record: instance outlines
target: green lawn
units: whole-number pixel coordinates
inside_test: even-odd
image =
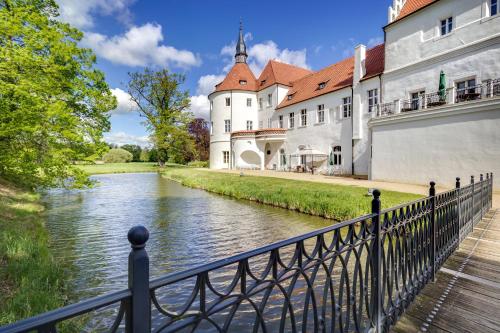
[[[89,174],[99,174],[122,173],[127,173],[150,172],[155,172],[159,170],[158,164],[153,162],[131,162],[129,163],[114,163],[102,164],[80,165],[76,165],[80,168]]]
[[[0,326],[21,319],[63,306],[66,300],[66,289],[65,280],[67,272],[63,269],[63,263],[55,261],[49,249],[48,235],[40,215],[44,208],[38,201],[38,195],[26,190],[15,187],[4,181],[0,180]]]
[[[237,174],[219,173],[196,169],[188,169],[170,168],[163,171],[163,175],[168,178],[179,182],[187,186],[203,189],[208,191],[241,199],[246,199],[280,207],[294,210],[309,214],[331,218],[339,221],[353,218],[370,212],[371,202],[371,197],[366,196],[368,189],[359,187],[338,185],[284,179],[268,177],[248,176],[241,177]],[[381,199],[383,208],[386,208],[417,199],[422,196],[412,194],[388,191],[382,191]]]

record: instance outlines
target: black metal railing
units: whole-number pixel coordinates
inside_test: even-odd
[[[149,236],[148,231],[140,226],[131,229],[128,236],[132,249],[129,258],[129,289],[81,302],[0,328],[0,332],[56,332],[61,323],[78,316],[94,316],[104,309],[108,309],[111,319],[101,326],[90,324],[90,331],[161,332],[201,331],[228,332],[250,331],[255,332],[335,332],[387,331],[398,319],[427,283],[434,280],[436,272],[492,206],[493,173],[476,183],[473,176],[469,185],[462,187],[458,177],[455,190],[435,194],[435,184],[431,182],[428,197],[381,211],[380,191],[373,190],[372,210],[370,214],[182,272],[169,275],[149,281],[149,261],[145,246]]]

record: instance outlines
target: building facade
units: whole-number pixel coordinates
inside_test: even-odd
[[[211,108],[211,168],[248,169],[268,169],[318,172],[332,174],[363,175],[373,179],[393,180],[416,183],[428,182],[430,174],[449,184],[450,173],[464,177],[472,172],[500,172],[500,44],[500,18],[497,0],[394,0],[388,12],[388,24],[384,27],[385,43],[369,49],[362,45],[357,46],[353,56],[318,71],[312,71],[271,60],[257,79],[246,63],[247,55],[241,29],[233,68],[209,97]]]

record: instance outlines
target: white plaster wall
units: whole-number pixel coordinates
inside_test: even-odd
[[[461,177],[464,184],[468,184],[473,173],[478,180],[480,173],[494,172],[496,189],[500,189],[500,99],[449,106],[441,109],[403,114],[385,120],[381,119],[371,122],[373,138],[372,179],[427,184],[432,180],[442,184],[453,186],[456,176]]]
[[[258,124],[257,109],[257,104],[256,93],[244,91],[225,91],[211,94],[209,98],[213,105],[210,115],[210,120],[213,124],[212,133],[210,137],[210,168],[216,169],[227,168],[230,166],[222,163],[222,150],[231,151],[230,146],[230,133],[225,133],[225,119],[231,120],[231,131],[246,130],[246,124],[247,120],[251,120],[255,129]],[[252,98],[252,106],[247,108],[247,98]],[[226,107],[226,98],[231,98],[231,105]],[[232,160],[232,155],[229,160]]]
[[[329,155],[332,146],[339,145],[342,147],[342,158],[343,162],[342,169],[343,173],[347,174],[351,174],[352,148],[351,140],[352,136],[352,127],[351,118],[343,118],[340,108],[342,102],[342,98],[351,96],[351,88],[347,88],[327,94],[305,101],[277,110],[272,118],[277,124],[279,115],[284,115],[284,125],[287,130],[286,142],[284,143],[285,154],[294,154],[300,145],[305,145],[318,150]],[[317,106],[324,103],[325,111],[325,124],[317,124]],[[308,124],[305,128],[300,126],[300,110],[304,108],[308,110]],[[295,112],[295,129],[289,129],[288,125],[289,113]],[[327,168],[327,159],[325,159],[321,167]]]
[[[251,137],[247,138],[243,138],[233,139],[233,150],[235,157],[235,169],[258,169],[262,168],[263,158],[263,152],[259,148],[256,143],[255,138]],[[250,154],[250,152],[256,153],[254,155]],[[247,155],[242,157],[242,154],[247,154]]]
[[[386,72],[390,72],[396,69],[434,57],[442,53],[446,53],[458,48],[462,48],[500,34],[500,15],[489,17],[489,0],[442,0],[385,28],[386,35],[385,58],[386,63],[385,68]],[[454,23],[453,32],[442,37],[440,31],[440,20],[453,16]]]

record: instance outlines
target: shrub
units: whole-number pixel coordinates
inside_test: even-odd
[[[133,157],[133,155],[129,152],[123,149],[119,148],[115,149],[110,149],[103,157],[103,161],[106,163],[121,163],[128,162],[132,161]]]
[[[207,168],[209,164],[208,165],[208,161],[192,161],[188,163],[189,168],[190,167],[201,168]]]

